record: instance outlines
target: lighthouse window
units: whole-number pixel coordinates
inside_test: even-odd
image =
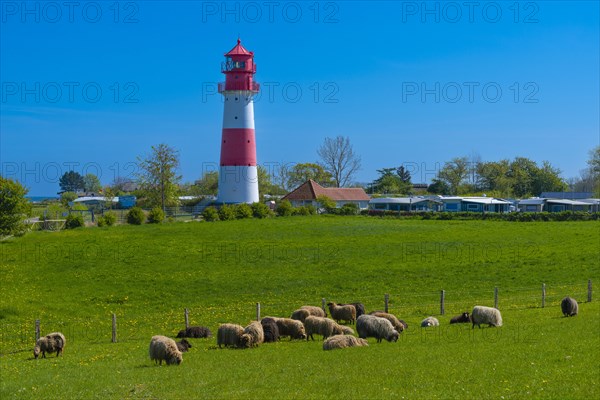
[[[238,101],[238,98],[236,96],[235,101]]]
[[[245,62],[236,61],[234,64],[234,67],[237,68],[245,68]]]
[[[238,118],[236,115],[235,117],[236,121]]]

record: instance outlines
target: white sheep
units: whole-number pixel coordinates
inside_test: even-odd
[[[156,363],[157,361],[161,366],[163,361],[165,361],[167,365],[177,364],[178,366],[182,361],[182,353],[178,349],[176,342],[172,339],[165,336],[157,335],[152,337],[149,348],[149,353],[150,359]]]
[[[382,339],[386,339],[389,342],[398,340],[399,334],[393,327],[390,321],[384,318],[366,314],[360,316],[357,320],[356,327],[359,337],[365,339],[368,337],[372,337],[376,338],[378,343],[381,343]]]
[[[245,327],[242,335],[240,341],[242,347],[255,347],[264,342],[264,334],[263,327],[261,323],[257,321],[252,321],[249,325]]]
[[[354,305],[346,305],[340,306],[335,303],[331,302],[326,305],[328,305],[332,320],[333,318],[338,324],[341,320],[346,321],[352,324],[356,321],[356,309]]]
[[[295,339],[306,339],[306,335],[304,326],[302,322],[300,321],[289,318],[267,317],[268,318],[272,318],[276,323],[279,330],[279,336],[290,336],[290,340]]]
[[[323,350],[329,350],[345,348],[351,347],[355,347],[368,346],[367,340],[361,338],[357,338],[353,336],[341,335],[336,335],[328,338],[324,341],[323,346]]]
[[[241,347],[241,338],[244,333],[244,329],[241,325],[226,323],[219,326],[217,334],[217,344],[219,348],[222,346]]]
[[[299,309],[294,311],[293,311],[290,317],[291,319],[298,320],[304,323],[306,318],[310,316],[311,316],[310,311],[305,309]]]
[[[66,344],[66,340],[63,334],[59,332],[54,332],[39,338],[36,342],[33,353],[36,360],[41,352],[42,358],[46,358],[46,353],[52,353],[56,352],[57,357],[62,353]]]
[[[578,304],[576,300],[568,296],[561,301],[561,309],[564,316],[574,316],[578,314]]]
[[[435,326],[439,326],[439,322],[437,318],[431,316],[426,318],[421,322],[421,327],[428,327]]]
[[[299,308],[302,309],[309,311],[310,316],[325,317],[327,316],[325,311],[321,308],[316,306],[303,306]]]
[[[472,322],[472,329],[476,324],[480,328],[482,324],[487,324],[491,327],[492,326],[498,327],[503,325],[501,314],[499,310],[495,308],[483,306],[475,306],[471,314]]]

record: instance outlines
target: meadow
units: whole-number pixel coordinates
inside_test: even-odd
[[[208,223],[196,222],[80,229],[58,232],[38,232],[0,242],[0,396],[4,398],[146,398],[169,399],[198,398],[413,398],[417,397],[446,398],[594,398],[600,396],[600,296],[596,288],[593,302],[587,303],[587,280],[600,285],[599,222],[414,221],[389,218],[313,216]],[[217,350],[215,339],[195,339],[181,366],[154,367],[147,354],[150,337],[156,334],[173,336],[184,327],[183,308],[189,308],[191,325],[207,325],[214,333],[221,322],[245,324],[256,317],[256,302],[260,302],[262,315],[287,316],[302,304],[320,305],[322,298],[339,302],[362,301],[368,310],[384,309],[384,294],[389,294],[389,310],[410,324],[397,343],[377,343],[370,338],[369,347],[323,352],[321,342],[283,341],[247,350]],[[493,306],[495,286],[504,320],[502,329],[448,325],[449,318],[478,304]],[[42,333],[61,330],[68,339],[64,357],[33,360],[34,320],[40,319]],[[580,302],[580,316],[563,319],[559,303],[568,294]],[[440,328],[419,329],[419,321],[430,314],[440,318]],[[117,343],[111,343],[111,314],[117,314]],[[440,315],[440,292],[446,290],[445,316]],[[546,283],[546,308],[541,308],[541,284]]]

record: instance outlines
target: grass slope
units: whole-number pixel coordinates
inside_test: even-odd
[[[587,278],[598,282],[600,271],[598,246],[600,235],[597,222],[512,223],[489,221],[417,221],[322,216],[212,223],[184,223],[134,227],[128,226],[49,233],[39,232],[0,244],[0,321],[2,333],[0,345],[1,398],[255,398],[270,396],[285,398],[317,398],[512,397],[583,398],[599,396],[600,302],[585,303]],[[342,302],[363,301],[369,310],[383,308],[384,293],[390,293],[390,309],[410,325],[397,344],[370,342],[370,347],[323,353],[320,342],[282,342],[248,350],[215,350],[215,339],[195,340],[181,367],[153,367],[146,352],[152,334],[174,335],[183,326],[183,307],[189,308],[191,323],[205,325],[216,331],[219,322],[246,323],[255,317],[255,303],[260,301],[262,314],[287,316],[301,304],[319,305],[322,297]],[[498,287],[505,326],[499,329],[472,329],[447,325],[450,316],[478,304],[493,305],[493,287]],[[64,358],[31,361],[33,321],[40,318],[43,332],[63,330],[68,342]],[[439,314],[439,289],[446,290],[446,316],[440,316],[441,328],[424,330],[417,327],[423,316]],[[561,318],[558,303],[567,293],[580,301],[580,315],[575,318]],[[118,343],[110,344],[112,312],[118,314]],[[547,308],[539,308],[542,282],[547,283]]]

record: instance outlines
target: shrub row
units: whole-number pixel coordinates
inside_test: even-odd
[[[218,209],[212,206],[204,209],[202,216],[204,220],[210,222],[222,220],[222,221],[239,219],[254,218],[265,218],[274,215],[267,205],[260,203],[252,203],[254,204],[221,205]]]

